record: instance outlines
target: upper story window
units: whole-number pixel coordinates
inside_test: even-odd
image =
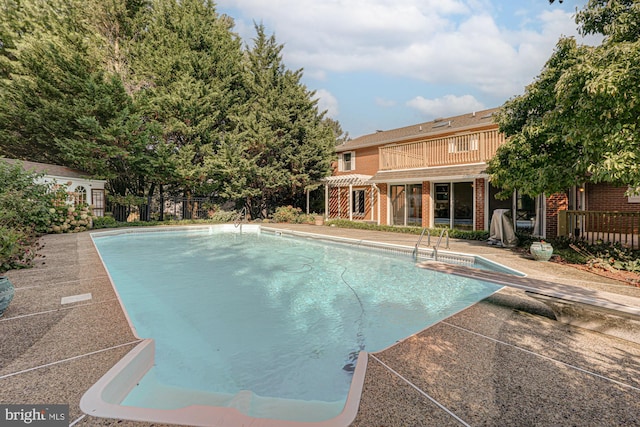
[[[351,171],[355,170],[355,152],[345,152],[340,154],[339,161],[339,171]]]
[[[449,142],[449,147],[448,152],[451,153],[463,152],[476,151],[478,150],[478,135],[466,135],[464,136],[456,137],[452,138]]]

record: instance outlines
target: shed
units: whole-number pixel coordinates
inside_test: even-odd
[[[100,217],[104,216],[105,208],[105,180],[94,179],[87,173],[79,170],[57,165],[12,159],[2,158],[0,160],[10,164],[21,164],[24,170],[35,173],[42,174],[40,181],[44,183],[50,183],[66,185],[70,201],[75,204],[85,203],[91,206],[94,216]]]

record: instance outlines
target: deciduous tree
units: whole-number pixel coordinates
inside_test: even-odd
[[[640,33],[640,2],[636,0],[592,0],[577,14],[576,21],[582,34],[601,34],[604,40],[597,46],[578,45],[573,38],[562,38],[537,79],[525,89],[525,93],[506,102],[497,116],[497,122],[508,139],[491,162],[488,170],[495,185],[503,189],[503,194],[508,195],[515,189],[529,195],[562,191],[571,186],[587,182],[607,182],[640,190]]]

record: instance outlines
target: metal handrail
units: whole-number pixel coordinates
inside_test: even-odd
[[[449,236],[448,229],[444,228],[441,232],[438,240],[436,244],[433,248],[434,260],[437,261],[438,259],[438,247],[439,247],[443,237],[446,233],[446,249],[450,248],[449,247]]]
[[[234,227],[236,227],[240,226],[243,221],[246,220],[246,216],[247,212],[246,206],[244,207],[243,207],[234,220]]]
[[[431,235],[430,234],[430,230],[426,227],[424,227],[416,244],[414,248],[413,255],[414,258],[417,259],[420,244],[426,232],[428,238],[427,245],[430,246],[430,239]]]
[[[427,235],[427,246],[430,246],[431,230],[426,227],[424,227],[416,244],[413,251],[413,255],[414,259],[417,259],[420,244],[426,232]],[[448,234],[449,229],[443,228],[439,236],[437,243],[433,246],[434,260],[437,260],[437,252],[442,240],[443,236],[446,236],[446,249],[449,249],[449,232]]]

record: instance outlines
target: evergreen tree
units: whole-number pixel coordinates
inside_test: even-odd
[[[248,93],[247,102],[243,105],[241,113],[237,118],[238,126],[235,132],[226,138],[217,158],[211,158],[210,169],[221,171],[222,194],[233,199],[244,198],[245,206],[249,208],[253,216],[265,217],[280,205],[300,205],[304,199],[304,192],[330,173],[330,163],[333,153],[334,138],[331,128],[323,123],[323,115],[318,112],[316,102],[312,98],[314,94],[301,84],[302,70],[292,71],[286,69],[281,58],[282,45],[277,44],[275,36],[267,37],[263,25],[256,25],[257,34],[252,48],[247,50],[245,83]]]
[[[209,176],[204,164],[207,157],[214,155],[223,136],[233,125],[228,118],[237,106],[242,92],[242,47],[239,38],[231,32],[232,20],[217,14],[213,2],[198,0],[155,0],[145,19],[141,21],[136,43],[132,47],[133,60],[131,64],[132,76],[140,90],[133,94],[144,116],[161,124],[164,143],[171,149],[171,158],[178,176],[175,186],[188,194],[199,195],[211,195],[217,190],[217,182]]]
[[[0,113],[0,151],[3,155],[76,167],[98,175],[108,175],[107,159],[122,152],[114,142],[116,130],[126,119],[130,105],[120,80],[105,73],[91,50],[92,34],[79,17],[81,13],[80,4],[75,2],[37,2],[31,3],[25,1],[23,9],[16,8],[13,19],[26,18],[22,25],[13,25],[14,32],[12,42],[15,48],[10,51],[12,58],[9,77],[0,81],[0,103],[3,107]]]

